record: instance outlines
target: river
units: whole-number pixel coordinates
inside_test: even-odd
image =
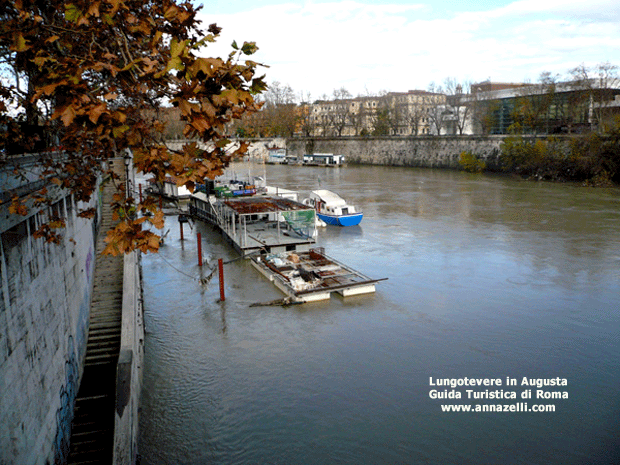
[[[376,294],[287,307],[249,307],[253,303],[280,299],[281,293],[242,259],[225,265],[225,301],[220,303],[217,276],[208,284],[200,284],[219,258],[229,261],[238,255],[212,228],[204,224],[186,225],[182,242],[176,216],[166,217],[168,236],[159,254],[143,256],[146,339],[139,450],[143,464],[620,464],[620,191],[438,170],[366,166],[331,168],[239,164],[237,173],[265,174],[269,184],[305,192],[321,187],[336,191],[365,212],[361,226],[320,228],[317,242],[328,254],[372,278],[389,278],[377,284]],[[441,405],[501,406],[524,405],[554,408],[554,412],[443,412]],[[446,379],[463,384],[465,379],[500,380],[502,386],[433,386]],[[503,394],[514,392],[517,400],[467,399],[468,392]],[[522,379],[565,381],[566,386],[525,386]],[[196,232],[202,233],[205,267],[197,267]],[[460,399],[432,399],[432,390],[462,395]],[[536,399],[537,393],[560,397]],[[529,388],[533,398],[521,398]]]

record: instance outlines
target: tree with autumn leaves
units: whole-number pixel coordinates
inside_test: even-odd
[[[256,75],[260,64],[248,59],[257,49],[254,43],[232,44],[231,54],[224,58],[204,57],[204,50],[219,37],[221,29],[212,23],[204,32],[192,3],[173,0],[8,0],[0,5],[0,127],[4,128],[0,137],[0,168],[6,168],[14,158],[11,147],[22,147],[27,151],[33,134],[42,134],[48,149],[38,155],[41,177],[73,194],[76,200],[89,200],[101,176],[114,180],[114,174],[105,168],[108,159],[131,152],[136,170],[153,176],[160,183],[169,175],[180,185],[190,188],[222,173],[231,160],[247,151],[247,143],[232,144],[226,137],[226,124],[260,108],[254,97],[266,89],[264,77]],[[151,229],[163,227],[163,215],[154,199],[147,198],[141,202],[123,191],[123,183],[117,183],[120,190],[115,197],[115,215],[120,223],[108,233],[106,253],[116,255],[138,249],[144,252],[157,251],[160,237]],[[184,125],[184,136],[195,141],[176,151],[168,148],[164,142],[165,118],[160,118],[158,110],[165,103],[179,108]],[[27,214],[28,196],[13,195],[10,211],[14,214]],[[37,232],[49,240],[57,240],[60,221]],[[45,187],[28,195],[44,205],[47,191]],[[82,211],[81,216],[94,215],[93,211]]]

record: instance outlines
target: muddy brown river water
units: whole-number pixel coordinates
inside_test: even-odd
[[[307,193],[318,186],[335,191],[365,212],[361,226],[320,228],[317,241],[329,255],[373,278],[386,278],[372,295],[287,307],[249,307],[253,303],[279,299],[279,291],[242,259],[225,266],[226,302],[219,302],[217,277],[207,285],[199,283],[218,259],[232,260],[237,254],[211,227],[198,223],[180,239],[177,217],[167,217],[168,236],[160,254],[143,257],[146,331],[144,383],[139,446],[143,464],[620,464],[620,191],[433,170],[363,166],[328,168],[239,164],[235,171],[266,176],[269,184]],[[202,232],[205,267],[197,268],[196,232]]]

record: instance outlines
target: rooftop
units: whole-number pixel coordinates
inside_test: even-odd
[[[268,213],[287,211],[292,211],[309,210],[311,207],[289,199],[278,197],[247,197],[231,200],[225,200],[224,204],[240,215]]]

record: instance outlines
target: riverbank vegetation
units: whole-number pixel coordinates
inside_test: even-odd
[[[459,159],[459,164],[463,170],[468,172],[477,173],[483,172],[486,168],[486,162],[479,159],[476,155],[469,151],[465,151],[460,154]]]
[[[501,170],[527,178],[541,180],[581,182],[588,185],[603,186],[620,185],[620,120],[613,130],[601,134],[592,132],[587,134],[571,136],[549,136],[545,138],[529,138],[519,135],[507,137],[501,145],[501,152],[499,160]]]

